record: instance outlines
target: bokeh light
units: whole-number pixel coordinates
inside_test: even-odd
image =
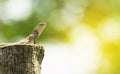
[[[46,28],[39,38],[37,39],[37,43],[41,43],[44,44],[45,50],[45,55],[44,59],[42,63],[42,74],[120,74],[120,63],[119,65],[120,59],[120,17],[119,19],[120,13],[120,1],[118,0],[0,0],[0,43],[6,42],[15,42],[26,37],[27,35],[31,33],[32,30],[36,24],[42,21],[48,23],[47,27]]]

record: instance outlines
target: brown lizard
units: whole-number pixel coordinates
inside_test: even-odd
[[[30,35],[26,37],[26,38],[15,43],[1,43],[0,46],[1,47],[13,45],[18,45],[31,44],[35,44],[35,40],[38,36],[39,38],[39,36],[42,32],[46,26],[47,24],[43,22],[42,22],[38,24]]]
[[[35,44],[35,40],[38,36],[39,38],[39,36],[42,32],[46,26],[47,24],[43,22],[42,22],[38,24],[35,28],[31,34],[24,39],[17,42],[14,44]]]

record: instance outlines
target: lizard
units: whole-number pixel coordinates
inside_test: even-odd
[[[14,43],[4,43],[0,44],[1,47],[13,45],[22,45],[26,44],[24,45],[29,44],[27,45],[31,44],[35,44],[35,39],[39,37],[43,31],[47,24],[43,22],[42,22],[37,25],[36,26],[31,34],[26,37],[26,38]]]
[[[47,24],[43,22],[42,22],[37,25],[36,26],[31,34],[24,39],[17,42],[14,44],[35,44],[35,39],[39,37],[46,26]]]

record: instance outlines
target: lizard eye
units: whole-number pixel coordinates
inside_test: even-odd
[[[40,25],[43,26],[41,25],[46,25],[46,23],[45,22],[41,22]]]

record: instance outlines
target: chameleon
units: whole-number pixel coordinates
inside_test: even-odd
[[[30,34],[25,38],[17,42],[13,43],[4,43],[0,44],[0,47],[8,46],[13,45],[25,45],[29,44],[27,45],[31,44],[35,44],[35,40],[39,37],[45,28],[47,24],[44,22],[42,22],[37,25],[36,26],[31,34]]]

